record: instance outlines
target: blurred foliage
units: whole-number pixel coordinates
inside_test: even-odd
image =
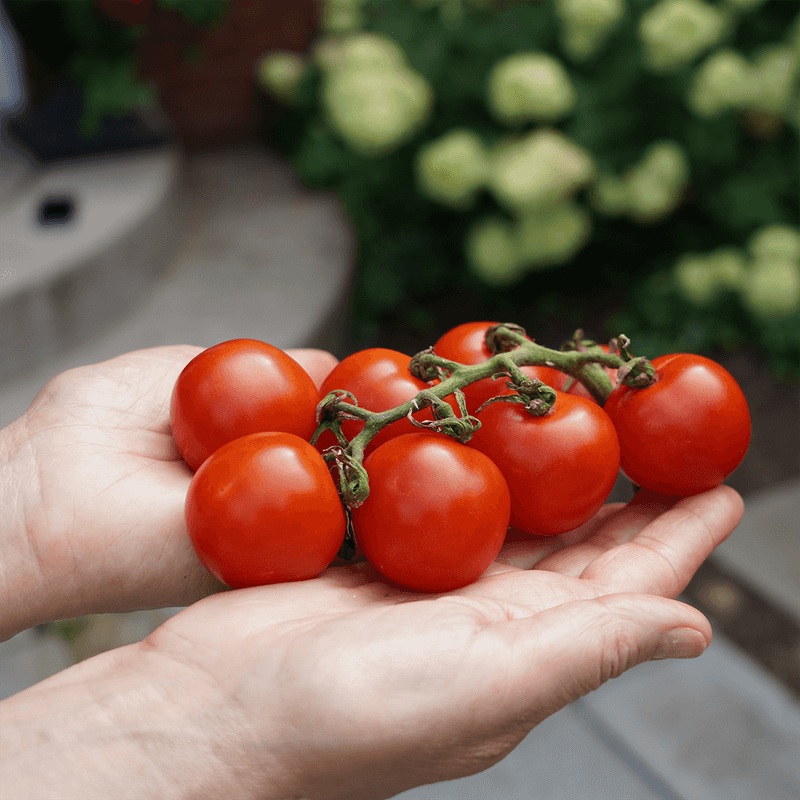
[[[81,123],[82,132],[88,139],[99,132],[104,118],[123,116],[135,108],[150,105],[155,99],[154,89],[144,83],[138,73],[135,58],[136,40],[146,32],[144,21],[149,13],[150,3],[141,2],[141,12],[133,0],[113,0],[107,4],[93,0],[6,0],[9,14],[27,49],[54,73],[65,69],[81,90],[84,101]],[[156,6],[179,12],[188,20],[199,26],[213,27],[223,20],[227,11],[227,0],[155,0]]]
[[[752,254],[752,240],[766,229],[790,251],[798,235],[798,79],[800,75],[800,25],[797,5],[779,0],[496,0],[324,0],[323,34],[303,64],[295,54],[267,53],[261,76],[264,88],[287,107],[273,135],[306,186],[333,190],[343,201],[359,239],[354,321],[357,337],[367,339],[387,315],[403,308],[410,321],[424,324],[426,303],[458,287],[507,312],[539,302],[542,314],[614,296],[621,311],[608,320],[608,336],[623,331],[640,342],[636,350],[654,355],[679,348],[700,352],[752,344],[764,351],[778,374],[796,378],[800,359],[800,259],[783,255],[763,259]]]

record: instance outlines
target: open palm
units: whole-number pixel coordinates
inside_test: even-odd
[[[700,612],[674,600],[706,556],[737,524],[743,507],[736,492],[722,486],[707,494],[678,501],[641,491],[632,503],[606,505],[596,518],[565,538],[510,543],[480,580],[462,590],[436,596],[414,594],[387,583],[367,564],[330,568],[315,580],[242,590],[208,597],[164,623],[144,645],[201,677],[206,704],[193,692],[187,700],[196,719],[206,719],[215,737],[236,743],[221,750],[221,760],[235,763],[242,796],[271,796],[277,787],[292,796],[377,800],[421,784],[472,774],[502,759],[542,719],[631,667],[653,657],[699,655],[711,637],[710,627]],[[670,630],[691,628],[682,649],[670,649]]]
[[[224,587],[201,566],[192,549],[184,523],[183,508],[191,474],[177,453],[169,427],[169,406],[174,383],[181,370],[202,348],[187,346],[169,346],[133,352],[105,362],[63,372],[46,385],[23,416],[6,429],[11,443],[12,474],[21,500],[17,526],[10,533],[19,563],[9,567],[6,577],[14,604],[30,613],[24,624],[91,613],[184,605]],[[312,371],[329,371],[336,362],[332,355],[316,351],[292,351]]]

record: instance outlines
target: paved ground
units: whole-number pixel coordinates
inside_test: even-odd
[[[429,800],[483,798],[591,800],[787,800],[800,796],[800,705],[787,689],[720,631],[704,657],[693,661],[644,664],[559,713],[534,730],[511,756],[481,775],[415,790],[402,797]],[[181,200],[184,244],[157,286],[122,318],[97,336],[0,385],[0,420],[6,422],[20,414],[47,378],[71,366],[100,360],[137,347],[182,342],[206,345],[244,334],[285,346],[300,346],[319,339],[321,329],[333,339],[341,335],[331,315],[348,279],[353,243],[335,202],[300,191],[282,164],[255,150],[239,150],[198,157],[190,165]],[[766,491],[748,494],[745,519],[718,554],[719,563],[796,622],[800,620],[800,559],[798,530],[800,485],[795,475]],[[169,611],[95,617],[67,643],[50,629],[28,631],[1,645],[0,697],[8,695],[100,650],[144,637]],[[800,675],[800,638],[788,645],[786,657]],[[782,444],[797,449],[796,439]]]

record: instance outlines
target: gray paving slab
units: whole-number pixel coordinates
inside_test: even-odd
[[[721,567],[739,577],[771,602],[796,619],[800,621],[800,480],[793,480],[747,498],[743,517],[737,528],[725,542],[715,550],[714,559]]]
[[[67,368],[98,362],[140,348],[185,343],[206,347],[236,337],[261,339],[282,348],[310,346],[322,338],[333,350],[343,337],[336,317],[346,305],[353,268],[353,240],[340,204],[328,195],[307,192],[291,176],[285,164],[256,147],[197,156],[188,164],[180,204],[181,229],[174,236],[183,244],[155,282],[126,312],[94,334],[0,383],[0,425],[8,424],[22,414],[47,380]],[[18,340],[14,346],[22,351],[27,342]]]
[[[659,662],[642,665],[585,698],[586,705],[602,723],[612,749],[632,753],[671,786],[681,800],[796,800],[800,795],[800,708],[785,689],[742,653],[718,635],[702,657],[688,661]]]
[[[647,772],[646,768],[638,769],[625,762],[620,754],[609,748],[608,743],[596,735],[577,710],[571,706],[546,720],[531,732],[509,756],[489,769],[469,777],[420,787],[397,795],[403,800],[535,800],[675,800],[667,784]]]

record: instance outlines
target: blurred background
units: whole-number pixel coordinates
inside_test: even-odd
[[[19,416],[50,376],[140,347],[185,342],[205,346],[243,335],[284,347],[321,345],[342,357],[362,347],[385,346],[413,354],[460,322],[481,319],[517,322],[545,346],[557,347],[579,327],[601,341],[624,332],[642,356],[689,350],[717,358],[739,380],[751,406],[754,428],[751,451],[728,482],[745,496],[747,512],[738,530],[703,567],[683,597],[709,615],[720,635],[704,658],[689,665],[664,665],[596,693],[532,733],[523,752],[477,778],[422,790],[415,797],[525,797],[535,772],[541,797],[778,798],[800,796],[800,550],[798,494],[800,487],[800,11],[790,0],[47,0],[2,0],[0,15],[0,425]],[[93,653],[144,637],[171,610],[53,622],[3,644],[3,696]]]

